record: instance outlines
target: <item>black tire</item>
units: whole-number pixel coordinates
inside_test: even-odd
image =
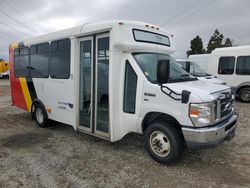
[[[160,163],[167,164],[175,162],[181,155],[183,151],[184,147],[183,139],[182,138],[178,130],[173,126],[167,123],[163,122],[155,122],[157,123],[152,123],[146,130],[144,136],[144,140],[146,149],[150,156],[155,160]],[[155,134],[159,133],[164,133],[162,134],[166,136],[163,139],[165,143],[163,143],[168,145],[170,149],[165,151],[164,156],[160,155],[162,154],[157,154],[157,149],[153,149],[155,142],[150,141],[153,140],[157,142],[157,136],[154,137],[154,133]]]
[[[239,99],[241,102],[250,103],[250,87],[245,87],[247,88],[240,89],[239,93],[238,97],[239,95]]]
[[[47,125],[48,120],[46,112],[39,104],[37,104],[33,107],[35,108],[34,111],[34,118],[39,127],[46,127]]]

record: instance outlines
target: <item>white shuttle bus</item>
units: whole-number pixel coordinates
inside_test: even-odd
[[[198,78],[199,80],[208,82],[217,84],[221,84],[226,85],[225,81],[222,80],[213,75],[209,74],[202,69],[199,65],[192,61],[185,59],[178,59],[175,61],[181,65],[183,69],[184,69],[189,73]]]
[[[229,87],[222,85],[201,82],[181,68],[170,55],[174,52],[173,38],[161,28],[151,24],[133,21],[107,21],[109,22],[91,23],[65,30],[21,41],[10,45],[10,74],[12,98],[13,105],[29,111],[39,126],[44,127],[50,119],[70,125],[76,130],[114,142],[120,140],[127,134],[133,132],[143,134],[148,153],[157,161],[163,163],[171,163],[179,158],[184,148],[199,148],[212,147],[226,140],[231,140],[234,136],[237,124],[237,115],[234,111],[234,98]]]
[[[246,46],[241,46],[221,48],[217,48],[213,50],[211,54],[191,55],[189,56],[189,60],[194,62],[201,66],[206,67],[206,71],[211,74],[225,81],[228,86],[230,86],[238,98],[243,102],[250,103],[250,45]]]

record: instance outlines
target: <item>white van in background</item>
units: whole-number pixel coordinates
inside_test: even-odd
[[[206,72],[208,72],[208,66],[210,55],[211,54],[196,54],[194,55],[190,55],[188,58],[188,60],[194,62],[200,66],[201,68],[202,69]]]
[[[226,82],[218,78],[217,77],[210,74],[209,74],[202,69],[199,65],[193,62],[186,59],[177,59],[177,61],[182,67],[185,70],[189,73],[196,77],[200,80],[202,81],[206,81],[211,83],[220,84],[226,85]]]
[[[208,68],[204,70],[211,74],[212,74],[225,81],[227,85],[231,86],[234,91],[239,99],[243,102],[250,102],[250,45],[246,46],[242,46],[222,48],[218,48],[213,50],[211,54],[207,54],[207,60],[205,60],[204,55],[189,55],[189,60]],[[199,60],[199,56],[203,58],[203,61]]]

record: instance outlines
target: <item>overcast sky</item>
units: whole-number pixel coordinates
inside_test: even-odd
[[[250,44],[250,0],[100,0],[96,1],[92,0],[6,0],[0,0],[0,56],[8,61],[8,47],[10,42],[17,41],[27,38],[79,25],[88,22],[92,22],[116,19],[125,19],[143,21],[158,25],[174,35],[176,46],[176,53],[173,55],[178,58],[186,58],[186,52],[190,46],[190,40],[197,35],[201,35],[205,48],[208,41],[213,32],[217,28],[227,37],[234,39],[236,45],[243,45]]]

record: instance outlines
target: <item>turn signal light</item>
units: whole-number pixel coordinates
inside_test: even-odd
[[[193,110],[191,111],[190,112],[190,116],[197,117],[199,116],[200,112],[197,110]]]
[[[47,108],[47,112],[50,113],[51,113],[51,108]]]

